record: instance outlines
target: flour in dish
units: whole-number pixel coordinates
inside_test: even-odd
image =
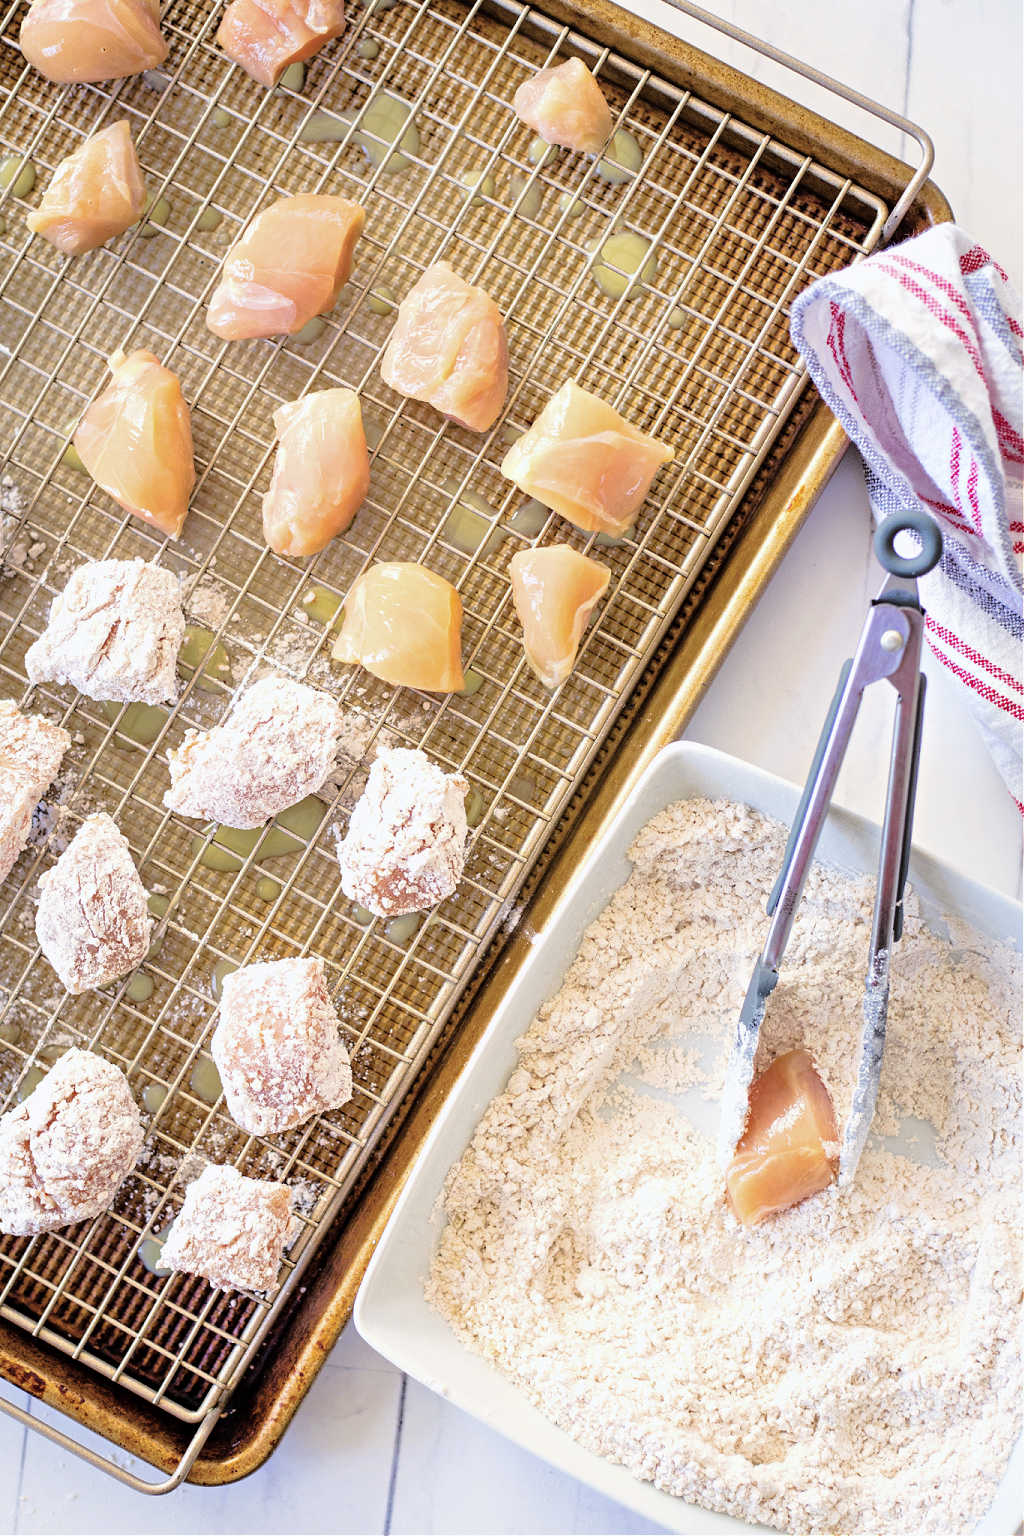
[[[991,1501],[1020,1428],[1019,1269],[1019,975],[1017,959],[970,932],[936,938],[911,911],[896,958],[885,1061],[875,1128],[852,1188],[829,1191],[760,1226],[743,1230],[728,1209],[711,1138],[691,1124],[673,1093],[719,1094],[729,1036],[765,929],[764,900],[781,863],[785,829],[740,804],[691,800],[664,810],[635,839],[632,875],[588,931],[559,994],[544,1006],[520,1043],[520,1063],[445,1185],[445,1224],[427,1293],[463,1341],[513,1380],[545,1414],[582,1444],[678,1496],[715,1510],[796,1533],[848,1533],[852,1536],[969,1532]],[[763,1060],[796,1044],[811,1050],[844,1120],[852,1086],[874,882],[813,869],[762,1037]],[[903,1116],[933,1125],[937,1165],[921,1166],[885,1146]],[[700,1046],[709,1044],[718,1062],[702,1070]]]

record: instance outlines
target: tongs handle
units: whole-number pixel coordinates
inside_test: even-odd
[[[941,534],[934,520],[925,514],[910,509],[885,519],[876,530],[873,541],[876,558],[889,575],[913,580],[931,570],[941,558],[942,548]],[[843,663],[835,693],[825,719],[801,798],[794,817],[778,877],[768,899],[766,909],[769,916],[773,915],[787,880],[795,848],[853,665],[853,657]],[[901,863],[897,902],[895,938],[901,937],[903,922],[902,901],[909,863],[912,812],[908,818]],[[911,762],[910,805],[914,804],[918,775],[924,690],[922,681]],[[895,548],[895,540],[905,531],[912,531],[920,540],[920,548],[909,556],[899,555]]]
[[[925,680],[919,669],[922,615],[918,609],[913,615],[912,633],[907,642],[905,663],[890,678],[898,692],[889,781],[864,999],[856,1078],[840,1149],[839,1184],[849,1183],[856,1170],[872,1123],[878,1094],[887,1023],[892,946],[903,932],[905,887],[908,871],[922,728]]]
[[[896,942],[901,938],[904,924],[904,894],[908,876],[912,837],[914,809],[916,802],[927,678],[920,674],[914,734],[909,771],[908,806],[904,828],[893,925],[893,938]]]
[[[899,513],[891,514],[878,525],[873,538],[874,553],[880,564],[889,575],[915,580],[931,571],[940,561],[943,550],[942,536],[938,525],[930,515],[913,509],[908,509]],[[903,532],[911,532],[917,537],[920,547],[912,555],[900,555],[895,548],[895,541]],[[913,601],[918,606],[915,591]]]
[[[825,718],[806,781],[791,827],[778,876],[767,901],[766,910],[769,916],[774,914],[782,891],[787,881],[794,852],[819,772],[832,732],[853,664],[853,658],[848,658],[842,665],[836,690]]]
[[[889,578],[866,621],[857,655],[843,664],[835,693],[827,713],[785,849],[781,869],[767,903],[767,913],[773,917],[785,891],[788,905],[795,908],[810,864],[863,690],[872,682],[887,676],[895,683],[899,674],[905,692],[910,682],[907,672],[916,673],[920,654],[918,627],[922,619],[915,579],[931,570],[942,556],[942,537],[937,525],[929,515],[910,509],[887,517],[876,529],[873,541],[875,555]],[[902,902],[909,861],[910,831],[919,764],[923,694],[914,682],[915,725],[909,740],[906,725],[895,737],[906,757],[910,809],[902,846],[896,899],[895,938],[902,932]],[[887,650],[893,631],[886,637],[880,606],[896,606],[895,620],[899,630],[897,651]],[[911,556],[898,554],[895,541],[907,531],[915,534],[920,546]],[[780,935],[776,932],[774,944],[770,938],[765,957],[777,962],[782,952],[769,956],[769,948],[776,949]],[[795,880],[790,880],[799,847],[801,867]],[[804,832],[810,820],[812,837],[809,845]],[[908,583],[906,590],[899,587],[900,580]]]
[[[746,1121],[749,1089],[767,1000],[772,992],[865,688],[875,681],[888,680],[898,694],[864,1004],[857,1081],[840,1153],[840,1183],[853,1176],[869,1130],[877,1095],[886,1024],[891,946],[902,935],[914,805],[919,768],[925,681],[919,669],[925,617],[918,600],[916,578],[934,567],[942,555],[942,540],[938,528],[928,516],[909,510],[886,519],[875,534],[875,552],[888,577],[867,615],[855,657],[843,665],[786,844],[781,870],[767,902],[770,926],[738,1016],[723,1095],[718,1150],[723,1167],[729,1162]],[[904,530],[915,533],[921,547],[911,556],[897,554],[894,542]]]

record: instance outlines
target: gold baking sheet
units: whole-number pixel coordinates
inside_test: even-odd
[[[261,91],[217,51],[215,10],[176,2],[164,14],[172,53],[160,77],[61,91],[25,68],[14,45],[25,5],[7,7],[0,32],[0,146],[35,163],[40,183],[87,132],[127,115],[153,192],[171,203],[168,223],[67,263],[24,229],[27,201],[0,194],[0,448],[23,509],[7,527],[8,561],[0,587],[0,692],[65,721],[77,738],[62,780],[60,838],[98,807],[117,817],[147,883],[170,900],[147,1002],[131,1002],[123,984],[77,1000],[66,997],[34,947],[32,889],[55,850],[44,841],[20,860],[0,895],[0,1108],[12,1104],[25,1077],[71,1042],[94,1046],[126,1069],[137,1097],[153,1085],[170,1090],[152,1121],[148,1155],[107,1216],[38,1240],[0,1240],[0,1316],[180,1420],[199,1423],[219,1406],[290,1293],[499,925],[515,923],[517,890],[780,430],[802,382],[785,320],[792,296],[815,275],[843,266],[876,241],[886,205],[848,178],[525,6],[400,3],[353,11],[348,32],[309,66],[302,91]],[[22,658],[69,573],[83,558],[156,556],[218,606],[235,685],[268,663],[332,690],[348,709],[350,758],[316,837],[296,856],[220,874],[197,862],[196,827],[163,811],[167,751],[190,725],[209,726],[228,705],[229,689],[190,682],[160,739],[139,749],[95,703],[46,686],[27,694]],[[508,429],[522,430],[565,377],[574,377],[676,447],[677,461],[661,474],[631,538],[592,551],[613,568],[612,588],[569,683],[551,697],[525,668],[504,572],[520,534],[468,556],[445,536],[446,515],[467,488],[483,498],[501,528],[523,499],[497,473]],[[213,1017],[213,965],[309,952],[323,954],[354,1058],[356,1096],[345,1110],[270,1144],[246,1137],[189,1086]],[[484,803],[462,887],[404,943],[359,923],[338,890],[334,842],[375,741],[422,746],[439,763],[465,770]],[[275,195],[324,189],[355,196],[368,210],[353,277],[315,343],[218,343],[202,320],[222,253],[252,213]],[[199,482],[181,545],[165,546],[62,461],[70,428],[104,382],[106,354],[118,345],[149,346],[180,374],[193,414]],[[488,288],[508,317],[512,384],[500,427],[478,438],[385,389],[376,364],[393,319],[368,301],[385,286],[399,295],[439,256]],[[181,1199],[175,1172],[192,1151],[298,1184],[305,1222],[276,1302],[217,1294],[183,1277],[155,1280],[136,1256],[142,1238],[167,1224]],[[484,679],[476,694],[443,700],[392,689],[328,662],[329,633],[302,608],[309,590],[339,598],[373,558],[419,558],[457,583],[465,603],[464,660]],[[275,558],[262,544],[259,504],[272,455],[271,411],[282,401],[337,382],[358,388],[375,446],[371,495],[348,534],[306,566]],[[643,173],[615,187],[598,180],[592,162],[563,154],[539,166],[507,102],[530,68],[575,52],[595,68],[618,117],[644,151]],[[371,165],[358,145],[297,142],[312,111],[357,112],[382,88],[413,104],[421,147],[398,176]],[[654,241],[658,272],[636,297],[607,299],[590,276],[591,246],[619,227]],[[507,185],[516,172],[541,190],[540,214],[532,222],[513,210]],[[459,176],[492,170],[498,196],[471,207]],[[543,534],[591,550],[594,543],[552,518]],[[254,892],[264,873],[284,887],[269,907]],[[198,228],[208,208],[224,216],[218,230]]]

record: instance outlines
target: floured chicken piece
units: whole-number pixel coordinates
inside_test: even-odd
[[[402,395],[425,402],[463,426],[478,432],[490,429],[502,410],[508,386],[508,357],[505,327],[498,307],[485,291],[466,282],[443,260],[430,266],[401,302],[395,324],[380,363],[383,381]]]
[[[55,865],[41,877],[35,927],[40,948],[69,992],[75,995],[106,985],[130,972],[144,959],[149,947],[153,921],[148,910],[148,899],[126,841],[109,815],[100,812],[87,818]]]
[[[315,554],[349,527],[369,489],[370,465],[358,396],[347,388],[320,390],[277,408],[273,417],[278,443],[272,481],[262,503],[264,533],[269,545],[277,554],[297,558]]]
[[[599,154],[612,132],[612,115],[594,76],[578,58],[572,58],[559,65],[542,69],[518,88],[513,98],[513,110],[519,118],[547,143],[588,154]]]
[[[564,544],[518,551],[510,561],[509,570],[514,606],[522,624],[527,663],[547,688],[555,688],[571,673],[589,615],[606,590],[611,574],[607,567]]]
[[[182,1208],[162,1245],[160,1267],[201,1277],[217,1289],[266,1291],[275,1285],[283,1253],[290,1237],[292,1222],[292,1190],[284,1183],[246,1177],[232,1166],[211,1164],[187,1187]]]
[[[380,751],[371,768],[364,792],[353,811],[346,836],[337,846],[343,893],[378,916],[391,917],[427,910],[454,893],[464,870],[467,829],[465,798],[470,784],[458,773],[446,774],[421,751],[397,748]]]
[[[113,1064],[88,1051],[72,1048],[63,1054],[25,1100],[0,1118],[0,1232],[18,1236],[33,1235],[94,1218],[111,1203],[122,1181],[137,1163],[144,1141],[141,1117],[124,1074]]]
[[[229,1112],[238,1126],[252,1135],[271,1135],[297,1127],[319,1113],[340,1107],[352,1097],[352,1076],[348,1053],[341,1037],[339,1017],[327,990],[324,961],[319,957],[257,963],[244,966],[223,978],[219,1018],[210,1047],[221,1077]]]
[[[158,704],[174,701],[178,691],[175,663],[186,632],[178,577],[172,572],[137,559],[92,562],[78,568],[51,606],[46,630],[26,653],[25,666],[30,682],[52,681],[71,685],[93,700]]]
[[[27,60],[46,77],[57,82],[101,82],[131,76],[159,66],[167,56],[168,46],[161,33],[159,0],[33,0],[20,30],[20,45]]]
[[[335,763],[344,718],[338,704],[327,694],[278,674],[270,674],[249,687],[235,700],[225,722],[209,730],[188,732],[181,746],[168,753],[171,786],[164,795],[164,806],[185,816],[222,823],[236,829],[252,829],[321,788]]]
[[[58,772],[63,758],[71,743],[70,733],[40,716],[22,714],[11,700],[0,699],[0,843],[0,883],[6,878],[26,844],[31,831],[33,813]]]
[[[325,194],[303,194],[279,199],[256,216],[228,252],[207,312],[207,327],[220,338],[231,340],[294,334],[311,319],[330,310],[351,273],[355,245],[362,230],[365,216],[362,206],[342,196]]]
[[[226,54],[260,84],[273,88],[289,65],[307,60],[345,29],[344,0],[229,0],[216,39]]]
[[[777,1058],[754,1082],[749,1092],[749,1113],[746,1127],[725,1177],[731,1205],[741,1223],[750,1226],[795,1205],[829,1186],[837,1176],[839,1151],[835,1116],[831,1098],[807,1051],[797,1048]]]
[[[83,465],[95,482],[126,510],[176,540],[182,531],[195,478],[190,414],[177,377],[149,351],[140,349],[127,355],[119,349],[108,360],[113,382],[88,408],[72,439]]]
[[[435,692],[459,691],[464,684],[461,656],[462,605],[457,591],[447,580],[415,562],[379,562],[357,578],[345,599],[342,628],[332,650],[333,659],[346,663],[359,663],[384,682]]]
[[[674,450],[629,424],[614,408],[570,380],[557,391],[525,434],[512,445],[501,464],[501,472],[531,497],[548,506],[582,530],[621,536],[633,522],[659,467],[674,458]]]
[[[140,219],[145,207],[146,188],[127,119],[123,119],[87,138],[82,145],[58,164],[43,195],[39,208],[27,214],[27,227],[44,237],[65,255],[76,255],[96,248],[128,229]]]

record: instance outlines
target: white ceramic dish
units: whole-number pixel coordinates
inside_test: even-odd
[[[464,1151],[487,1104],[503,1088],[516,1062],[515,1041],[542,1002],[558,989],[584,931],[629,873],[628,848],[639,829],[669,803],[694,796],[731,797],[789,824],[800,796],[798,788],[736,759],[698,745],[679,743],[667,747],[653,762],[605,836],[579,868],[558,909],[478,1045],[432,1129],[364,1278],[355,1307],[356,1327],[369,1344],[409,1374],[535,1454],[645,1517],[685,1536],[720,1536],[766,1529],[701,1510],[636,1479],[629,1471],[585,1450],[546,1420],[511,1383],[462,1345],[445,1322],[425,1303],[423,1283],[442,1224],[437,1202],[447,1172]],[[930,919],[954,912],[990,936],[1020,943],[1021,906],[956,874],[928,856],[914,854],[910,875]],[[855,814],[833,810],[822,837],[819,857],[850,872],[875,871],[879,829]],[[1024,1442],[1018,1444],[1003,1484],[975,1536],[1009,1536],[1018,1528]]]

